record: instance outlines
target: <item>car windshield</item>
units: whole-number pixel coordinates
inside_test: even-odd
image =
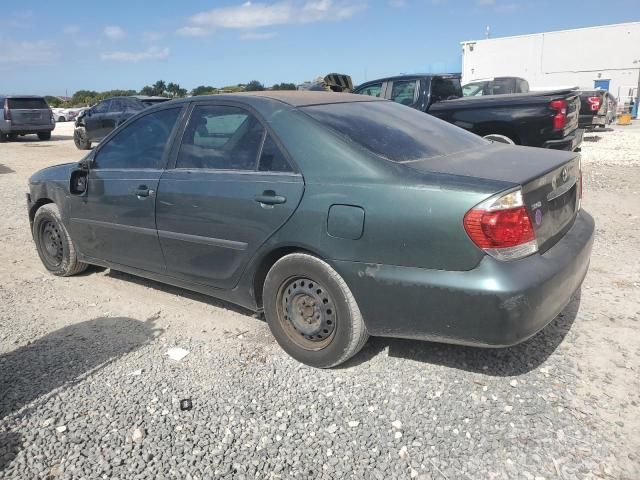
[[[408,162],[446,155],[486,145],[487,141],[473,134],[414,109],[393,102],[375,101],[316,105],[300,108],[304,112],[350,141],[381,157],[396,162]]]
[[[44,98],[8,98],[8,108],[13,109],[47,109],[48,106]]]

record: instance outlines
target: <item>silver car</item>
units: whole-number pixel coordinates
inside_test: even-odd
[[[0,95],[0,142],[8,140],[15,140],[19,135],[36,134],[40,140],[49,140],[55,127],[55,119],[52,111],[43,97],[39,96],[6,96]]]

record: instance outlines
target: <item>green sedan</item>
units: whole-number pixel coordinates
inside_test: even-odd
[[[276,341],[295,359],[316,367],[332,367],[346,361],[360,350],[370,335],[419,339],[480,346],[510,346],[531,337],[558,315],[581,285],[588,268],[594,232],[593,218],[581,209],[582,178],[579,154],[492,143],[452,125],[402,105],[372,97],[322,92],[260,92],[243,94],[196,97],[166,102],[137,114],[111,133],[81,161],[40,170],[31,177],[27,198],[33,238],[44,266],[54,275],[67,276],[81,272],[91,263],[211,295],[264,314]]]

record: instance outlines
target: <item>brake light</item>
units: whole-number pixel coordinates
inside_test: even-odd
[[[553,129],[559,130],[564,129],[566,124],[567,112],[567,102],[563,99],[558,100],[554,100],[550,102],[550,107],[556,112],[553,118]]]
[[[600,108],[601,101],[600,97],[594,96],[590,97],[588,97],[588,102],[590,106],[590,110],[593,111],[598,111]]]
[[[466,233],[477,246],[488,254],[500,260],[512,260],[519,259],[537,252],[538,248],[532,223],[523,202],[522,191],[519,189],[483,202],[466,213],[463,222]]]
[[[4,119],[10,121],[11,119],[11,111],[9,110],[8,101],[9,100],[5,99],[4,106]]]

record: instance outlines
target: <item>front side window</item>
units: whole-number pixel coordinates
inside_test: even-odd
[[[110,112],[122,112],[124,109],[124,105],[122,100],[120,99],[115,99],[111,101],[111,103],[109,109]]]
[[[264,133],[264,128],[257,118],[247,111],[237,107],[225,106],[206,105],[195,107],[185,130],[180,147],[176,164],[176,168],[191,168],[234,170],[255,170]]]
[[[365,87],[363,88],[357,92],[359,94],[372,96],[377,97],[381,97],[382,89],[382,83],[376,83],[378,84],[373,84]]]
[[[93,168],[102,169],[157,169],[164,168],[164,151],[182,108],[172,108],[151,113],[137,119],[125,127],[100,148],[95,160]]]
[[[103,101],[99,103],[94,107],[93,108],[93,113],[106,113],[108,110],[110,102],[108,99],[107,101]]]
[[[472,84],[468,84],[463,87],[463,96],[482,96],[485,84],[486,83],[470,83]]]
[[[413,105],[416,91],[416,81],[394,81],[391,94],[391,100],[397,103],[404,105]]]

